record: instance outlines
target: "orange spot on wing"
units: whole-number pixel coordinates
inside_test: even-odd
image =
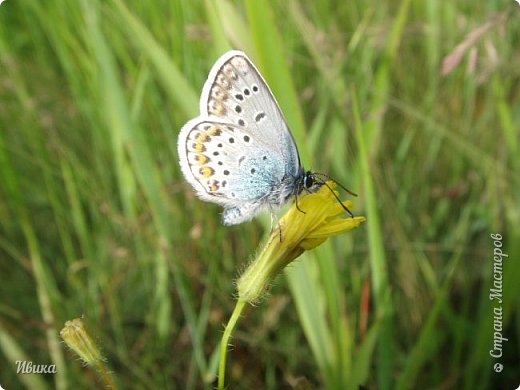
[[[205,151],[205,146],[201,143],[194,143],[192,146],[194,151],[198,153]]]
[[[210,191],[212,192],[215,192],[220,188],[219,183],[217,180],[215,180],[211,183],[210,187]]]
[[[210,136],[206,133],[200,133],[200,134],[196,136],[195,141],[198,143],[203,143],[207,141],[208,141],[209,137]]]
[[[202,165],[206,164],[209,160],[209,158],[208,157],[200,153],[195,156],[195,161],[197,161],[198,165]]]
[[[207,178],[213,175],[214,174],[214,170],[211,167],[207,166],[203,166],[199,169],[199,173],[205,178]]]
[[[212,126],[208,131],[207,134],[211,136],[219,136],[221,134],[221,130],[216,126]]]

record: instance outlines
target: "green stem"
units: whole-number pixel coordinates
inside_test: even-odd
[[[101,375],[102,379],[105,383],[108,389],[113,390],[117,389],[116,388],[115,384],[114,384],[110,375],[107,369],[104,364],[102,362],[98,363],[97,368],[99,371]]]
[[[224,388],[225,377],[226,363],[226,359],[228,343],[234,328],[239,318],[246,303],[246,300],[238,300],[235,307],[233,312],[224,331],[221,341],[220,348],[220,357],[218,379],[218,389],[223,390]]]

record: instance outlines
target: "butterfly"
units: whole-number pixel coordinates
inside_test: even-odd
[[[306,170],[302,167],[295,141],[276,100],[267,84],[253,63],[243,51],[232,50],[225,53],[214,64],[204,85],[200,101],[200,115],[189,121],[181,128],[178,138],[178,153],[183,174],[202,200],[218,204],[224,207],[222,222],[226,225],[239,224],[250,220],[264,210],[270,210],[272,217],[275,210],[297,196],[303,191],[314,192],[325,183],[317,174]]]

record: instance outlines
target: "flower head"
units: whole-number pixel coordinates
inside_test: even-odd
[[[115,385],[105,364],[105,359],[102,355],[100,350],[86,329],[82,319],[76,318],[65,323],[64,328],[60,331],[60,335],[66,344],[78,355],[85,365],[90,366],[98,372],[106,388],[111,389],[116,389]]]
[[[327,185],[322,186],[316,193],[300,196],[297,203],[293,204],[279,222],[278,228],[274,228],[266,244],[259,254],[238,280],[237,285],[240,300],[252,303],[258,300],[274,278],[291,262],[304,252],[320,245],[330,237],[356,228],[361,222],[365,221],[365,217],[339,217],[346,214],[343,206],[352,209],[352,203],[348,201],[338,202],[331,189],[336,185],[332,182],[327,182]]]
[[[65,343],[78,355],[85,364],[93,366],[104,360],[104,359],[100,351],[95,342],[94,342],[86,329],[82,320],[77,318],[66,322],[64,327],[60,332],[60,334]]]

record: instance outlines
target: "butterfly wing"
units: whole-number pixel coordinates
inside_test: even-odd
[[[268,149],[256,144],[254,138],[245,130],[229,123],[195,118],[183,127],[179,136],[178,146],[183,173],[202,199],[226,206],[249,202],[262,198],[284,176],[285,170],[284,163],[281,157]]]
[[[200,104],[201,114],[218,118],[244,129],[260,144],[283,157],[289,174],[296,176],[300,168],[300,164],[298,152],[295,142],[277,102],[270,89],[255,66],[245,53],[233,49],[220,57],[211,70],[202,92]]]
[[[235,224],[250,219],[266,206],[273,204],[280,204],[285,197],[285,192],[290,193],[292,182],[285,179],[297,177],[301,170],[297,148],[280,110],[270,90],[252,63],[243,52],[231,51],[222,56],[213,67],[203,89],[200,104],[201,115],[185,124],[181,130],[178,140],[178,150],[182,171],[201,199],[224,206],[224,224]],[[282,186],[287,182],[289,186]]]

